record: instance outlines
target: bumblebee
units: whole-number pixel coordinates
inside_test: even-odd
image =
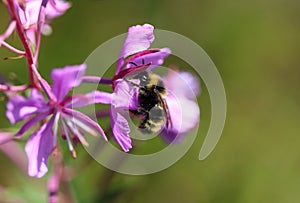
[[[132,78],[137,79],[141,82],[138,84],[133,84],[139,87],[139,91],[138,98],[139,106],[137,110],[133,110],[130,112],[142,118],[138,127],[143,133],[150,134],[157,133],[161,130],[162,126],[166,123],[166,127],[168,129],[170,120],[169,110],[167,104],[165,100],[167,91],[162,80],[159,75],[155,74],[151,72],[142,72]]]

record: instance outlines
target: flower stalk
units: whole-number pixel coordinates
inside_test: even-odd
[[[0,84],[0,91],[6,91],[17,92],[21,92],[26,90],[27,88],[28,90],[28,85],[13,86]]]
[[[7,5],[8,9],[10,12],[12,20],[13,21],[16,23],[16,30],[23,46],[25,51],[25,55],[27,60],[27,65],[29,77],[29,87],[37,88],[39,87],[36,81],[33,68],[35,67],[34,64],[34,59],[33,54],[28,41],[23,27],[19,17],[16,10],[15,5],[15,1],[13,0],[7,0]]]
[[[8,49],[9,50],[17,54],[22,56],[26,56],[26,52],[20,50],[12,46],[6,42],[4,41],[2,41],[1,44],[2,45]]]
[[[37,65],[37,63],[39,52],[41,40],[41,33],[42,25],[45,20],[45,12],[46,14],[45,10],[48,2],[48,0],[43,0],[41,5],[40,8],[38,18],[37,30],[36,35],[37,36],[35,50],[34,57],[34,61]]]

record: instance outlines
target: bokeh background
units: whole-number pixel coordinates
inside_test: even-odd
[[[39,63],[41,72],[48,80],[50,70],[54,67],[61,67],[65,65],[82,63],[93,50],[108,39],[127,31],[128,27],[136,24],[151,23],[157,28],[173,31],[186,36],[204,48],[216,65],[223,79],[227,95],[228,109],[226,124],[223,134],[217,146],[211,155],[203,161],[198,161],[198,155],[208,128],[210,117],[210,102],[204,85],[202,82],[202,93],[198,100],[201,110],[201,121],[198,138],[185,156],[170,168],[155,174],[143,176],[132,176],[119,174],[109,171],[91,159],[87,153],[81,148],[78,160],[73,160],[66,155],[66,165],[73,167],[76,174],[69,184],[63,182],[60,195],[73,193],[73,202],[128,202],[161,203],[165,202],[208,203],[251,203],[255,202],[286,203],[300,203],[300,156],[299,149],[300,139],[299,135],[300,107],[299,81],[300,71],[299,67],[300,39],[300,0],[264,0],[260,1],[214,0],[210,1],[194,0],[162,0],[127,1],[107,0],[80,0],[72,2],[73,6],[65,15],[52,21],[53,33],[50,37],[43,37]],[[42,179],[29,178],[25,172],[17,167],[4,152],[0,152],[0,202],[47,202],[46,177]],[[17,83],[24,83],[27,79],[25,60],[1,60],[12,54],[1,47],[0,52],[0,73]],[[0,31],[4,32],[9,18],[5,6],[0,3]],[[1,128],[8,128],[9,124],[5,117],[4,102],[1,102],[0,113]],[[184,69],[188,68],[183,62],[171,57],[165,63],[170,64],[178,63]],[[19,45],[16,34],[9,42]],[[162,145],[162,141],[157,141],[153,146]],[[25,144],[19,141],[18,145],[22,146]],[[26,163],[25,156],[22,160]]]

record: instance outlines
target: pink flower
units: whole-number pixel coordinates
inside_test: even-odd
[[[123,79],[126,76],[138,74],[138,73],[147,69],[153,68],[163,63],[164,58],[168,56],[171,52],[168,48],[158,49],[148,49],[155,38],[153,33],[154,27],[148,24],[143,25],[139,25],[133,26],[128,29],[128,33],[119,57],[115,76],[113,79],[113,87],[114,91],[112,99],[111,110],[111,125],[113,133],[115,139],[120,145],[125,152],[129,151],[132,147],[130,136],[129,137],[130,130],[126,116],[129,110],[134,110],[138,108],[138,88],[131,85],[128,81]]]
[[[37,29],[37,27],[39,23],[42,25],[41,29],[43,34],[50,34],[51,30],[50,23],[52,19],[58,17],[63,14],[71,7],[70,3],[63,0],[50,0],[46,1],[38,0],[25,0],[25,4],[19,5],[21,4],[16,3],[16,8],[20,18],[21,22],[26,30],[27,35],[31,41],[35,44],[35,36]],[[44,22],[39,22],[39,15],[43,16],[45,17],[41,18]]]
[[[48,170],[47,163],[48,157],[52,151],[57,145],[57,140],[58,132],[61,131],[61,134],[65,136],[70,150],[74,156],[76,156],[71,139],[79,140],[82,144],[86,145],[88,144],[83,136],[83,132],[94,135],[100,134],[107,140],[103,130],[98,124],[87,116],[77,110],[72,109],[96,103],[102,103],[107,104],[111,103],[111,94],[98,91],[94,91],[84,95],[67,95],[72,88],[79,86],[85,73],[86,65],[82,64],[82,65],[69,66],[59,69],[53,69],[51,75],[53,82],[51,89],[51,91],[55,98],[47,102],[39,91],[35,89],[32,89],[30,96],[26,98],[20,95],[15,95],[11,97],[7,104],[7,109],[6,114],[11,123],[14,124],[22,120],[27,120],[16,134],[16,136],[20,136],[30,128],[42,121],[44,121],[43,125],[31,135],[25,147],[29,163],[28,170],[29,176],[42,177]]]
[[[129,28],[127,37],[121,51],[117,66],[116,73],[113,79],[113,89],[114,89],[111,106],[111,123],[113,134],[116,140],[125,152],[129,151],[132,147],[130,136],[130,128],[127,120],[129,111],[135,111],[140,108],[139,93],[139,88],[137,85],[141,82],[137,79],[129,79],[145,71],[149,71],[158,66],[163,64],[164,58],[168,56],[171,52],[168,48],[158,49],[149,49],[150,46],[154,39],[153,31],[154,26],[147,24],[141,26],[139,25]],[[168,121],[171,125],[167,127],[165,123],[162,127],[161,133],[165,140],[169,142],[173,141],[175,138],[180,137],[196,126],[199,121],[200,110],[198,106],[194,100],[199,91],[199,82],[195,77],[188,73],[179,73],[176,75],[169,75],[161,80],[165,83],[165,87],[167,91],[166,101],[170,116]]]

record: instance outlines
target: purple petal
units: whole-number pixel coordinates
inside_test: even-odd
[[[160,48],[158,52],[151,53],[135,58],[129,62],[132,62],[138,65],[145,64],[151,64],[147,70],[151,70],[156,67],[161,65],[164,63],[164,59],[171,54],[171,50],[167,48],[162,48],[161,50]],[[130,63],[126,65],[126,68],[131,68],[135,66],[131,63]]]
[[[121,109],[129,109],[133,110],[138,108],[138,88],[130,84],[130,82],[120,79],[115,82],[115,88],[114,92],[112,96],[112,106],[113,104],[114,108]]]
[[[39,10],[42,3],[42,1],[40,0],[27,0],[26,3],[25,9],[22,9],[18,4],[16,7],[18,14],[22,24],[27,28],[31,25],[32,25],[36,24],[38,20]]]
[[[18,5],[16,5],[17,11],[21,21],[23,25],[25,24],[27,28],[29,25],[33,25],[37,24],[40,8],[42,4],[42,0],[27,0],[25,10],[24,10]],[[45,14],[48,20],[52,20],[51,19],[59,16],[65,13],[66,10],[70,8],[71,4],[68,2],[61,0],[49,0],[49,2],[46,7]]]
[[[19,3],[17,2],[15,2],[15,8],[20,20],[22,24],[26,24],[27,20],[26,16],[25,15],[24,9],[20,7]]]
[[[6,115],[10,122],[13,124],[37,112],[37,110],[45,108],[46,103],[45,102],[43,96],[35,89],[33,89],[29,98],[27,99],[24,97],[19,95],[15,95],[11,97],[7,103],[6,108],[7,108]]]
[[[161,136],[167,144],[168,143],[179,143],[183,141],[185,136],[184,134],[179,134],[177,131],[173,130],[167,130],[166,128],[163,128],[162,132],[161,130]]]
[[[71,6],[72,5],[68,2],[61,0],[49,0],[49,3],[47,4],[46,11],[47,18],[51,18],[49,19],[55,18],[65,13]]]
[[[88,105],[100,103],[105,104],[110,104],[112,99],[112,95],[111,93],[103,92],[96,90],[84,95],[72,95],[73,97],[72,101],[67,104],[66,107],[70,107],[75,108],[86,106]]]
[[[196,102],[185,98],[186,97],[177,97],[177,98],[173,95],[172,94],[168,94],[166,99],[166,103],[167,103],[170,115],[171,121],[170,120],[171,125],[168,129],[164,128],[162,132],[162,136],[164,137],[166,141],[171,142],[176,138],[177,142],[179,137],[184,134],[191,130],[198,124],[200,115],[200,110]]]
[[[147,49],[149,48],[154,39],[154,35],[153,32],[154,28],[153,26],[148,24],[143,24],[145,25],[139,25],[133,26],[128,29],[128,33],[119,57],[120,61],[119,59],[117,67],[117,72],[119,72],[120,68],[121,68],[123,59],[127,57],[128,56]]]
[[[26,101],[26,100],[23,96],[17,95],[13,95],[9,100],[6,105],[6,116],[12,124],[14,124],[29,115],[33,114],[37,109],[38,108],[31,108],[24,105],[23,105]]]
[[[86,66],[85,64],[80,64],[82,65],[67,66],[63,68],[54,69],[51,73],[51,77],[53,81],[52,91],[57,98],[58,102],[62,100],[68,93],[72,88],[77,86],[80,85],[83,75],[85,74]]]
[[[28,29],[27,31],[26,29],[26,34],[28,38],[33,44],[34,46],[36,44],[36,40],[35,31],[34,29]]]
[[[177,96],[181,95],[189,99],[194,99],[200,92],[200,83],[197,77],[188,72],[179,72],[172,70],[174,71],[170,71],[168,75],[164,79],[164,83],[167,89]]]
[[[120,79],[115,82],[115,87],[112,99],[111,109],[111,113],[110,117],[112,130],[113,131],[113,135],[116,141],[122,148],[125,152],[127,152],[132,148],[131,141],[130,136],[129,138],[130,129],[127,121],[124,115],[123,114],[129,110],[127,109],[137,109],[138,107],[138,88],[134,87],[130,82]],[[137,81],[132,81],[135,82],[139,82]]]
[[[30,128],[47,117],[48,116],[50,112],[45,112],[47,113],[40,113],[35,116],[26,122],[20,129],[17,133],[16,136],[18,137],[20,136]]]
[[[32,135],[26,144],[25,149],[26,152],[28,157],[28,172],[29,176],[32,176],[40,178],[45,175],[45,174],[48,170],[48,158],[51,153],[53,149],[53,136],[52,129],[55,116],[54,116],[46,123],[36,132]]]
[[[46,104],[45,100],[43,96],[39,91],[40,90],[34,89],[32,89],[29,97],[30,100],[36,103],[36,105],[40,107],[46,105]]]
[[[126,119],[122,114],[121,111],[123,110],[118,110],[111,106],[111,113],[110,118],[111,122],[111,126],[113,134],[113,135],[117,143],[122,147],[123,151],[127,152],[132,148],[130,136],[129,137],[130,129],[128,123]]]
[[[149,48],[151,44],[154,40],[154,36],[153,32],[154,28],[153,26],[148,24],[144,24],[143,26],[139,25],[133,26],[128,29],[128,32],[127,37],[123,46],[123,48],[120,54],[120,57],[126,58],[128,56],[147,49]]]

